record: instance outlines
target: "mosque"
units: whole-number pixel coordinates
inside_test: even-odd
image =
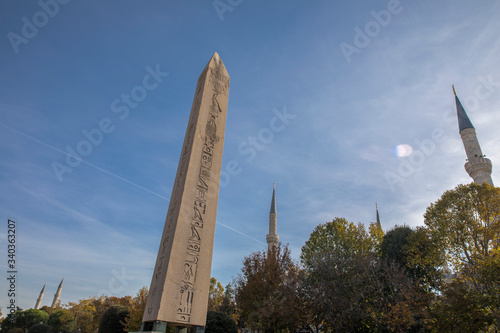
[[[492,175],[492,162],[482,152],[476,133],[475,129],[460,101],[453,85],[453,91],[455,98],[458,122],[459,132],[463,143],[467,158],[464,166],[466,171],[476,184],[488,183],[493,186]],[[275,190],[275,184],[273,184],[273,191],[269,216],[269,233],[266,238],[269,250],[278,243],[279,239],[277,232],[277,216]],[[376,204],[376,223],[381,226],[378,208]]]

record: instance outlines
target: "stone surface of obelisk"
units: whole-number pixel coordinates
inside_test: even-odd
[[[170,324],[189,327],[194,326],[205,326],[208,302],[208,294],[217,208],[226,116],[230,78],[218,54],[215,53],[199,77],[173,188],[157,259],[153,274],[148,298],[143,317],[143,330],[157,330],[158,326],[150,323],[166,322]]]

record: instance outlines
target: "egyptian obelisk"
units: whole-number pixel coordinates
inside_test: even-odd
[[[143,331],[165,331],[166,324],[183,327],[205,326],[208,302],[208,295],[216,218],[225,126],[230,78],[218,54],[214,54],[199,77],[189,119],[166,219],[143,318]]]

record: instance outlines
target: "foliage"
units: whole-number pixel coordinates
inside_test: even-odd
[[[500,235],[500,189],[485,183],[481,185],[474,183],[467,185],[458,185],[454,190],[446,191],[439,200],[428,207],[424,216],[426,225],[433,240],[438,248],[447,255],[446,260],[455,273],[467,267],[469,272],[473,273],[475,268],[482,259],[488,257],[491,251],[498,245],[496,241]],[[474,274],[464,277],[474,282]]]
[[[76,323],[75,319],[73,315],[70,311],[65,309],[61,309],[54,312],[49,316],[48,320],[48,324],[50,327],[52,332],[70,333],[75,331],[76,327]]]
[[[105,311],[112,306],[117,305],[121,305],[131,309],[132,307],[133,300],[131,296],[125,296],[120,298],[116,297],[102,296],[94,296],[94,297],[69,303],[69,309],[73,314],[77,322],[77,326],[81,331],[81,333],[94,333],[98,331],[101,318]]]
[[[234,320],[237,325],[238,323],[238,319],[240,315],[240,310],[237,306],[235,299],[235,294],[233,286],[230,283],[226,285],[224,295],[221,306],[220,305],[219,311],[223,312],[227,314]]]
[[[27,332],[30,327],[36,324],[42,323],[46,324],[49,317],[47,313],[41,310],[33,309],[29,309],[27,310],[18,310],[16,313],[15,320],[11,320],[11,317],[9,316],[2,321],[1,328],[1,333],[9,331],[14,328],[20,328],[23,332]]]
[[[306,270],[314,266],[315,261],[323,256],[326,257],[333,252],[339,258],[347,258],[359,255],[363,256],[372,253],[374,248],[378,247],[377,243],[379,239],[370,237],[363,224],[359,223],[357,224],[348,221],[344,218],[335,218],[333,221],[318,225],[313,231],[303,247],[302,246],[301,260]]]
[[[125,320],[129,315],[129,310],[125,306],[121,305],[116,305],[107,309],[102,316],[100,322],[99,329],[98,333],[124,333]]]
[[[453,273],[448,275],[442,294],[432,306],[431,313],[435,320],[431,326],[434,331],[452,332],[457,331],[496,331],[500,326],[500,250],[498,246],[498,240],[500,236],[500,189],[485,183],[480,185],[473,183],[468,185],[459,185],[455,189],[445,192],[437,202],[430,205],[425,214],[425,222],[428,234],[433,246],[434,250],[445,254],[446,263],[451,267]]]
[[[205,329],[205,333],[238,333],[238,330],[235,321],[227,314],[223,312],[217,311],[208,311],[207,316],[207,320]]]
[[[46,312],[36,309],[29,309],[22,311],[17,311],[16,316],[16,320],[15,327],[21,328],[25,332],[32,326],[39,323],[47,323],[49,316]]]
[[[210,280],[209,292],[209,296],[208,311],[219,311],[222,305],[224,298],[224,288],[213,276]]]
[[[407,261],[406,257],[405,248],[409,242],[409,237],[414,231],[408,226],[404,225],[402,226],[396,226],[390,230],[383,236],[383,240],[381,244],[381,258],[390,262],[394,262],[398,264],[403,267],[407,267]]]
[[[498,317],[498,309],[492,311],[488,306],[487,295],[475,292],[464,283],[458,280],[450,283],[444,290],[443,294],[433,306],[431,309],[431,313],[434,319],[431,325],[432,332],[473,332],[488,331],[488,328],[493,325],[495,321],[495,317]]]
[[[245,258],[241,274],[235,282],[236,286],[236,301],[241,310],[241,319],[247,325],[256,329],[261,329],[268,333],[289,328],[293,330],[300,317],[298,293],[300,278],[300,272],[296,263],[292,260],[288,246],[283,246],[279,244],[268,251],[256,252]]]
[[[49,325],[41,323],[39,323],[30,327],[30,328],[28,331],[28,333],[49,333],[50,327]]]
[[[306,273],[302,287],[302,297],[306,305],[306,316],[309,326],[314,329],[323,328],[336,332],[375,331],[399,331],[420,330],[425,324],[424,311],[429,299],[422,291],[416,288],[401,266],[392,262],[379,260],[381,238],[372,232],[368,233],[362,224],[355,224],[342,218],[337,218],[330,222],[316,227],[302,249],[301,257]]]
[[[440,289],[444,263],[444,259],[441,252],[435,247],[430,238],[426,229],[418,226],[414,231],[408,226],[403,226],[397,226],[390,230],[384,235],[381,246],[381,258],[389,263],[393,262],[399,266],[411,279],[425,291],[439,290]]]
[[[125,320],[125,326],[124,330],[127,332],[136,332],[140,331],[142,320],[149,292],[147,287],[143,286],[138,292],[136,296],[133,298],[132,303],[130,309],[130,315]]]

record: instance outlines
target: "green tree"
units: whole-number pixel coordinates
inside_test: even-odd
[[[61,309],[54,312],[49,316],[48,320],[48,324],[50,327],[52,332],[71,333],[75,331],[76,327],[76,323],[75,319],[73,315],[70,311],[65,309]]]
[[[302,287],[303,296],[308,312],[306,316],[311,328],[321,328],[339,332],[410,331],[419,329],[425,324],[423,311],[428,300],[415,286],[398,264],[379,259],[381,238],[379,233],[367,232],[363,224],[350,222],[343,218],[337,218],[332,221],[316,227],[302,249],[301,257],[305,272],[305,276]]]
[[[409,277],[425,291],[429,292],[435,290],[439,290],[441,285],[441,281],[444,271],[444,258],[442,254],[432,242],[425,228],[418,227],[414,230],[405,225],[403,226],[396,226],[384,235],[381,246],[381,258],[388,262],[393,262],[406,272]]]
[[[481,185],[474,183],[467,185],[458,185],[455,189],[445,192],[439,200],[428,207],[424,216],[425,224],[432,239],[441,252],[446,254],[447,263],[454,273],[462,272],[458,276],[479,288],[483,286],[478,286],[475,273],[482,260],[490,255],[492,250],[498,247],[498,240],[500,236],[500,189],[485,183]]]
[[[431,324],[430,327],[433,332],[483,332],[494,331],[495,315],[498,315],[498,309],[495,311],[485,306],[488,302],[486,294],[477,293],[462,281],[456,280],[445,287],[442,295],[434,304],[431,308],[431,313],[434,319]]]
[[[414,232],[410,227],[405,225],[401,226],[396,225],[393,229],[389,230],[383,237],[381,245],[381,255],[382,259],[389,261],[393,261],[403,267],[407,267],[406,248],[409,242],[409,236]]]
[[[433,245],[434,250],[442,253],[446,264],[452,270],[445,280],[443,291],[431,308],[431,313],[435,319],[431,327],[435,331],[451,332],[460,331],[494,331],[500,329],[500,255],[499,251],[500,227],[500,189],[485,183],[480,185],[474,183],[467,185],[459,185],[455,189],[445,192],[440,199],[428,207],[424,217],[428,239]]]
[[[126,324],[125,320],[129,315],[129,310],[124,306],[120,305],[116,305],[107,309],[102,316],[99,327],[99,333],[125,333],[124,328]]]
[[[300,278],[300,271],[297,265],[292,259],[288,246],[283,246],[279,244],[268,251],[256,252],[245,258],[240,276],[236,279],[236,299],[238,306],[241,310],[241,318],[243,323],[255,329],[260,329],[267,333],[288,329],[293,330],[301,315],[299,310],[298,293]]]
[[[238,330],[236,324],[232,318],[227,314],[223,312],[217,311],[208,311],[207,316],[207,320],[205,329],[205,333],[238,333]]]
[[[27,332],[30,327],[36,324],[41,323],[48,323],[49,315],[45,312],[41,310],[37,309],[29,309],[22,311],[18,311],[16,315],[16,327],[22,328],[24,332]]]
[[[338,258],[343,257],[347,258],[359,255],[365,255],[372,254],[377,247],[380,238],[376,237],[372,238],[362,223],[356,224],[348,221],[344,218],[335,218],[333,221],[318,225],[313,231],[303,247],[302,246],[301,259],[302,263],[306,269],[314,266],[314,262],[318,259],[318,256],[334,253]]]
[[[39,323],[30,327],[30,328],[28,331],[28,333],[49,333],[50,328],[47,324]]]

